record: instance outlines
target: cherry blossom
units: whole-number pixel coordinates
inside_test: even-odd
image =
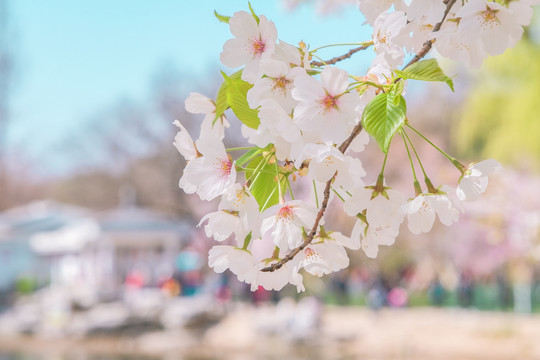
[[[196,192],[202,200],[211,200],[227,192],[234,185],[236,178],[236,170],[233,162],[229,157],[222,142],[210,132],[196,142],[196,147],[202,155],[192,160],[187,164],[180,182],[180,187],[188,193]]]
[[[360,104],[359,96],[355,93],[346,91],[349,84],[347,72],[335,67],[329,66],[321,72],[321,83],[305,73],[295,78],[295,87],[292,91],[292,96],[300,103],[295,107],[294,118],[301,130],[312,131],[319,131],[323,142],[338,144],[344,140],[356,122],[358,117],[357,109]]]
[[[185,102],[186,111],[195,114],[204,114],[205,116],[201,126],[201,134],[212,132],[220,139],[224,139],[224,130],[230,126],[230,125],[225,116],[221,115],[218,119],[215,119],[216,115],[216,105],[210,98],[198,93],[191,93]]]
[[[247,99],[251,108],[256,108],[261,105],[261,101],[267,99],[273,99],[279,103],[286,112],[290,113],[297,103],[293,98],[291,94],[295,78],[305,71],[301,68],[296,67],[291,70],[287,63],[271,59],[265,59],[260,62],[260,66],[261,72],[266,76],[255,81],[254,86],[247,92]]]
[[[180,129],[175,138],[173,144],[184,158],[188,161],[192,160],[199,156],[195,143],[190,135],[184,126],[176,119],[173,124],[180,128]]]
[[[316,144],[310,143],[305,146],[304,152],[311,155],[311,161],[309,167],[309,175],[319,182],[325,182],[331,179],[337,171],[340,173],[346,169],[345,155],[336,148],[335,147],[322,144]]]
[[[257,274],[253,258],[250,252],[236,247],[225,245],[218,245],[211,248],[209,252],[208,265],[217,273],[221,273],[228,269],[237,276],[238,280],[243,281],[247,283],[251,283],[256,280]]]
[[[399,44],[395,41],[401,33],[407,22],[406,14],[400,11],[396,11],[391,13],[382,13],[375,21],[374,26],[373,39],[376,53],[382,56],[390,66],[394,67],[402,63],[405,54],[403,50],[403,46]]]
[[[438,147],[416,129],[414,115],[406,108],[408,80],[452,82],[434,59],[423,59],[432,47],[442,56],[471,67],[478,67],[490,55],[499,54],[516,43],[523,34],[522,27],[530,22],[532,8],[539,0],[521,0],[497,1],[477,0],[444,2],[439,0],[358,0],[358,6],[373,29],[372,40],[354,43],[329,44],[314,49],[302,41],[296,46],[278,39],[276,26],[263,15],[241,11],[234,13],[232,17],[217,16],[223,22],[228,22],[233,38],[225,42],[220,58],[224,65],[231,68],[243,67],[233,76],[226,76],[215,100],[198,93],[191,93],[184,104],[187,112],[204,115],[198,139],[194,140],[180,121],[173,122],[179,129],[172,143],[187,162],[178,185],[188,194],[196,193],[202,200],[208,201],[220,198],[216,211],[207,212],[198,222],[205,234],[221,244],[210,248],[208,264],[217,274],[228,270],[255,289],[280,290],[289,283],[304,292],[303,273],[321,276],[345,269],[349,264],[348,250],[362,250],[369,259],[377,257],[380,247],[393,245],[398,238],[401,225],[406,217],[409,230],[416,235],[432,230],[436,218],[447,227],[457,222],[466,201],[477,199],[487,188],[489,176],[502,167],[496,160],[488,160],[466,166]],[[409,129],[435,148],[458,170],[454,184],[434,187],[422,162],[422,152],[408,136]],[[390,141],[397,133],[403,137],[402,150],[408,153],[414,181],[414,194],[398,191],[385,183],[388,159],[399,145]],[[363,179],[369,176],[364,167],[364,150],[372,136],[375,141],[370,146],[379,146],[384,156],[376,183],[366,186]],[[355,70],[350,74],[339,67],[339,62],[361,52],[373,57],[368,71]],[[345,212],[354,222],[351,229],[326,230],[328,209]],[[226,149],[225,128],[229,126],[226,115],[230,109],[241,123],[241,130],[234,138],[234,147]],[[327,61],[318,52],[321,48],[350,46],[347,50]],[[417,164],[421,167],[427,188],[423,192],[417,179]],[[402,66],[407,53],[415,55],[407,66]],[[351,0],[332,0],[327,4],[347,3]]]
[[[456,194],[461,201],[470,201],[478,199],[483,192],[487,189],[488,181],[488,176],[502,169],[501,164],[495,160],[491,159],[470,165],[466,170],[464,174],[461,178],[458,186],[456,190]]]
[[[366,18],[366,23],[373,24],[377,17],[382,13],[388,10],[393,6],[398,10],[403,10],[406,6],[403,0],[359,0],[359,10],[363,13]]]
[[[419,195],[408,201],[405,207],[407,218],[408,228],[412,233],[417,234],[429,232],[433,226],[436,214],[444,225],[449,226],[456,222],[459,216],[459,211],[454,205],[449,194],[456,191],[448,186],[443,186],[438,194],[434,194],[428,193]]]
[[[226,66],[233,68],[245,65],[242,75],[242,79],[252,83],[261,76],[259,65],[261,59],[269,58],[273,54],[277,37],[277,31],[274,23],[270,21],[263,15],[259,16],[259,22],[250,14],[244,11],[238,11],[230,19],[229,24],[231,33],[236,37],[229,40],[224,44],[222,52],[220,56],[221,62]]]
[[[337,242],[331,241],[324,241],[326,242],[315,243],[307,247],[303,250],[303,254],[301,266],[310,274],[321,277],[321,276],[344,269],[349,265],[349,259],[343,246]]]
[[[477,38],[481,41],[485,51],[491,55],[497,55],[502,53],[506,48],[514,46],[523,34],[523,30],[518,20],[510,10],[495,2],[491,2],[486,0],[469,0],[456,14],[460,19],[458,31],[462,37],[468,37]]]
[[[445,23],[442,29],[430,37],[436,37],[435,47],[441,55],[456,61],[463,63],[468,66],[475,68],[480,66],[483,60],[487,55],[481,43],[480,39],[463,35],[461,32],[458,32],[458,25],[454,23]]]
[[[285,250],[297,247],[302,241],[302,227],[310,227],[314,223],[316,215],[316,208],[306,202],[299,200],[291,200],[291,201],[273,206],[264,211],[262,215],[263,220],[262,222],[261,233],[264,234],[272,229],[271,235],[272,240],[276,246]]]

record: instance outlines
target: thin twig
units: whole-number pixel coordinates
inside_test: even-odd
[[[325,189],[323,193],[323,200],[316,217],[315,222],[310,232],[301,245],[292,250],[292,251],[279,261],[260,270],[266,272],[272,272],[281,268],[286,263],[293,259],[296,255],[311,243],[317,232],[320,221],[323,216],[329,201],[331,185],[337,173],[332,178],[328,181],[327,181]],[[352,142],[361,131],[362,127],[361,122],[359,122],[352,131],[348,138],[337,148],[343,153],[345,152]]]
[[[332,65],[340,61],[342,61],[349,58],[354,54],[359,51],[364,50],[370,47],[373,44],[367,44],[350,50],[345,54],[331,59],[326,61],[312,61],[310,65],[315,67],[317,66]]]
[[[424,43],[422,48],[415,56],[403,69],[403,70],[422,59],[431,49],[435,39],[430,39]],[[446,3],[446,9],[444,14],[442,20],[435,25],[432,32],[436,32],[439,31],[443,24],[453,5],[455,4],[456,0],[448,0]]]

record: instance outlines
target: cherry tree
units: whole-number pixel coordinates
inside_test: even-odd
[[[196,194],[203,200],[220,199],[217,211],[205,215],[199,224],[208,236],[221,243],[209,251],[209,266],[219,273],[228,269],[254,290],[261,286],[269,290],[279,290],[289,283],[304,291],[302,271],[321,276],[346,268],[350,263],[345,249],[362,249],[368,257],[376,257],[380,246],[388,246],[394,243],[403,221],[414,234],[429,232],[437,217],[442,224],[449,226],[458,221],[464,202],[476,200],[487,189],[489,176],[502,168],[496,160],[486,160],[467,165],[447,153],[415,128],[414,120],[407,117],[406,87],[409,81],[436,81],[446,83],[453,92],[453,81],[439,66],[437,60],[424,58],[434,48],[442,56],[472,67],[478,67],[486,57],[500,54],[517,43],[531,18],[532,6],[540,0],[443,0],[357,0],[358,7],[373,30],[372,38],[353,44],[331,44],[313,49],[301,42],[296,46],[280,40],[275,24],[250,6],[248,11],[238,11],[229,17],[215,13],[216,17],[229,26],[232,36],[223,46],[220,59],[224,66],[239,70],[230,74],[223,73],[224,80],[214,101],[201,94],[191,94],[186,103],[186,111],[204,115],[199,136],[195,141],[178,120],[174,123],[180,128],[174,144],[187,162],[179,186],[187,193]],[[394,136],[403,138],[403,148],[391,150],[407,152],[413,179],[412,192],[403,194],[385,182],[385,167]],[[421,138],[432,146],[456,168],[456,184],[434,185],[411,138]],[[375,141],[384,156],[375,183],[365,183],[366,172],[362,165],[362,153],[368,141]],[[356,221],[350,236],[325,223],[325,212],[330,202],[342,203],[341,210]],[[244,147],[226,148],[224,140],[228,108],[242,123],[242,135],[247,143]],[[338,66],[339,62],[361,52],[374,58],[366,74],[349,74]],[[318,55],[318,50],[332,46],[352,46],[345,54],[324,61]],[[301,197],[300,186],[313,188],[312,195]]]

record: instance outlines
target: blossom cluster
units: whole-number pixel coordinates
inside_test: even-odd
[[[320,276],[346,268],[350,262],[345,248],[353,250],[362,249],[368,257],[377,257],[379,246],[393,244],[405,219],[411,232],[417,234],[430,231],[437,216],[443,225],[455,224],[462,209],[461,202],[477,199],[486,189],[489,175],[501,167],[494,159],[465,166],[435,146],[461,173],[457,186],[433,186],[407,133],[414,133],[431,142],[416,130],[406,116],[404,89],[408,79],[451,82],[433,59],[419,61],[433,45],[441,55],[477,67],[486,56],[499,54],[518,41],[531,16],[531,7],[537,0],[490,1],[394,0],[359,0],[359,8],[373,29],[372,39],[358,44],[363,50],[373,48],[375,57],[366,75],[351,75],[334,65],[337,61],[314,61],[318,49],[311,50],[303,43],[295,46],[278,39],[275,24],[262,15],[240,10],[230,17],[215,14],[221,20],[228,23],[233,37],[224,44],[220,57],[223,66],[242,69],[231,75],[227,75],[215,101],[193,92],[185,102],[187,112],[204,115],[199,136],[196,141],[179,121],[174,122],[180,129],[173,143],[188,162],[178,185],[188,194],[196,193],[202,200],[220,199],[217,211],[205,215],[200,222],[207,236],[221,243],[209,251],[209,266],[219,273],[228,269],[254,290],[261,286],[269,290],[278,290],[289,283],[304,291],[302,271]],[[414,193],[404,195],[386,185],[384,171],[389,146],[394,135],[402,136],[410,160],[414,178]],[[365,171],[360,157],[369,139],[375,139],[385,156],[381,171],[375,183],[364,184]],[[330,201],[341,203],[343,211],[356,221],[351,234],[346,235],[325,224],[325,209]],[[242,123],[242,135],[250,146],[226,149],[224,143],[225,129],[229,124],[224,112],[229,107]],[[295,198],[293,182],[312,184],[313,196],[302,199]],[[422,189],[417,178],[411,148],[422,170],[426,188]],[[403,63],[410,53],[418,57],[403,68]]]

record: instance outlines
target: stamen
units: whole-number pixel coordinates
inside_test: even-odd
[[[283,207],[278,211],[277,217],[281,220],[290,222],[291,221],[294,219],[294,209],[288,205]]]
[[[288,85],[292,82],[284,77],[286,76],[281,76],[283,77],[276,78],[274,79],[274,83],[272,89],[274,91],[281,92],[279,93],[285,94],[288,86]]]
[[[328,112],[334,109],[338,109],[337,102],[337,97],[328,94],[323,98],[318,101],[322,105],[324,112]]]
[[[229,160],[218,159],[218,163],[216,164],[218,168],[218,169],[222,174],[227,176],[230,175],[232,167],[232,162]]]
[[[252,55],[257,55],[263,53],[265,49],[265,43],[261,40],[254,40],[251,44],[251,49]]]

